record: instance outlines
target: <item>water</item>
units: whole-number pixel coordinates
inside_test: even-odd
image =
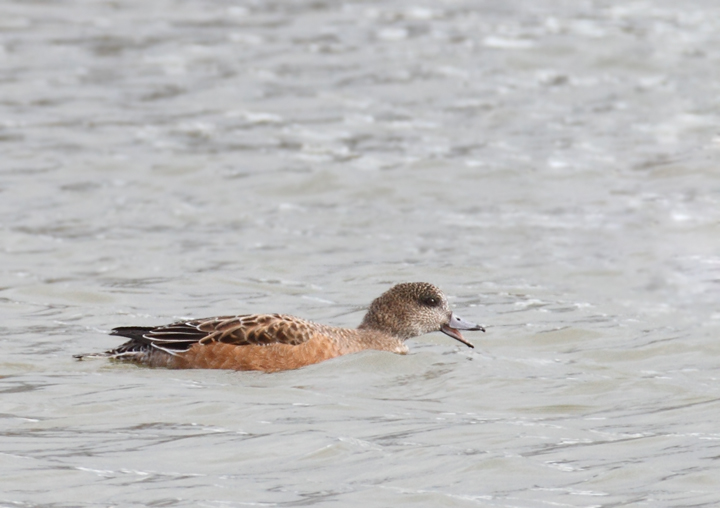
[[[9,507],[204,506],[460,506],[506,507],[715,506],[719,505],[720,319],[719,9],[715,2],[433,2],[94,2],[5,1],[0,7],[0,225],[1,229],[0,505]],[[104,333],[116,325],[144,325],[235,312],[284,312],[335,325],[357,326],[365,305],[396,281],[433,281],[446,291],[459,315],[487,325],[488,333],[467,335],[478,347],[472,351],[437,333],[414,340],[408,357],[366,352],[281,374],[153,370],[99,361],[74,362],[72,354],[104,350],[119,343]]]

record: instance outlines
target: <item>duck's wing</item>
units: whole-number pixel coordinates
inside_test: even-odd
[[[308,341],[317,331],[313,323],[296,317],[278,314],[257,314],[253,315],[226,316],[191,320],[156,327],[120,327],[112,330],[111,335],[119,335],[133,339],[114,351],[120,353],[149,346],[174,354],[186,351],[196,344],[206,345],[214,342],[238,345],[264,345],[275,344],[298,345]],[[125,351],[119,351],[125,347]]]

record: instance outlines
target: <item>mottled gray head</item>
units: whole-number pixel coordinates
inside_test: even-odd
[[[446,298],[442,291],[432,284],[421,282],[403,283],[396,285],[372,302],[360,328],[373,329],[389,333],[403,340],[436,331],[441,331],[473,348],[473,345],[463,338],[459,330],[485,330],[481,327],[463,320],[453,315]]]

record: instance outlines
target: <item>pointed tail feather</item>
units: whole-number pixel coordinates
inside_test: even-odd
[[[81,360],[88,358],[117,358],[128,357],[136,355],[141,351],[147,348],[152,342],[142,336],[151,331],[153,327],[128,326],[115,328],[110,333],[110,335],[116,335],[126,337],[132,339],[117,348],[106,352],[83,354],[73,355],[74,359]]]
[[[118,327],[111,330],[110,335],[116,335],[126,337],[131,339],[138,340],[145,342],[150,342],[142,336],[152,331],[154,327],[130,326],[125,326],[123,327]]]

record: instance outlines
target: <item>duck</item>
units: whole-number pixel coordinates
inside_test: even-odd
[[[130,339],[116,348],[102,353],[75,355],[77,359],[100,357],[156,368],[179,369],[229,369],[233,370],[275,372],[296,369],[344,355],[367,350],[385,351],[400,354],[408,354],[407,339],[439,331],[471,348],[473,344],[464,338],[461,331],[485,331],[484,327],[462,319],[451,310],[445,295],[437,286],[423,281],[396,284],[373,301],[359,326],[355,329],[330,326],[283,314],[252,314],[212,317],[180,321],[160,326],[123,326],[112,329],[110,334]]]

